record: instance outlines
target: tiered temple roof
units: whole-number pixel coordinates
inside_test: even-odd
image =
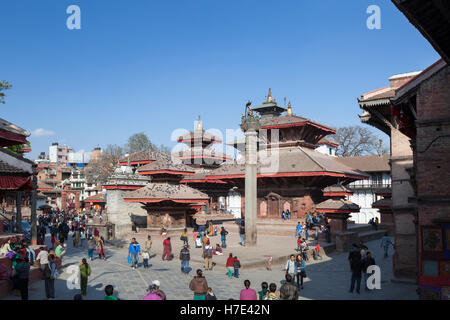
[[[231,160],[231,157],[221,152],[211,149],[212,145],[216,143],[222,143],[221,139],[209,133],[203,129],[202,122],[199,116],[195,130],[177,138],[177,142],[186,144],[189,148],[176,152],[171,155],[181,160],[184,164],[196,167],[211,168],[219,166],[223,162]]]

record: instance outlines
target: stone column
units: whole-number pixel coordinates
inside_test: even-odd
[[[16,231],[17,233],[21,233],[22,231],[22,215],[21,211],[22,197],[22,193],[21,191],[17,191],[16,194]]]
[[[260,127],[259,119],[254,115],[250,108],[246,116],[242,118],[241,127],[245,134],[245,239],[245,246],[252,247],[256,246],[257,242],[257,230],[256,226],[257,208],[257,138],[258,134],[257,131]]]
[[[37,215],[36,210],[37,190],[37,179],[35,171],[33,174],[32,181],[32,187],[33,187],[31,195],[31,237],[32,243],[33,245],[37,245]]]

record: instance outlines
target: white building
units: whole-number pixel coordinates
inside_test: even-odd
[[[49,148],[49,159],[51,163],[56,163],[64,165],[68,165],[68,161],[69,153],[73,152],[72,148],[65,145],[61,146],[57,143],[52,143],[52,144]]]
[[[378,217],[381,223],[379,209],[372,209],[372,204],[381,198],[380,196],[376,196],[376,192],[386,188],[391,189],[391,180],[389,160],[391,156],[387,155],[380,156],[376,155],[367,155],[369,156],[346,157],[339,157],[338,160],[348,166],[366,173],[370,175],[370,179],[366,180],[358,180],[346,186],[353,191],[353,195],[347,198],[354,203],[359,205],[361,209],[359,213],[352,213],[350,219],[358,223],[368,223],[370,219]]]
[[[324,137],[317,143],[320,146],[314,150],[316,151],[330,156],[336,156],[336,152],[338,145],[338,143],[328,138]]]

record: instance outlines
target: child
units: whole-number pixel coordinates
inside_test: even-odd
[[[300,236],[298,236],[297,243],[297,251],[301,251],[301,248],[302,240]]]
[[[195,238],[195,247],[198,248],[202,248],[202,244],[201,237],[198,233],[196,240]]]
[[[145,251],[142,253],[143,263],[144,268],[148,268],[149,267],[148,263],[149,257],[149,253],[146,251]]]
[[[271,271],[271,267],[273,258],[272,256],[269,256],[266,264],[266,269],[269,271]]]
[[[309,234],[308,229],[306,229],[305,232],[305,236],[306,240],[308,240]]]
[[[237,278],[239,278],[239,269],[241,266],[240,262],[237,257],[236,255],[234,258],[234,276]]]
[[[317,260],[317,258],[321,258],[319,259],[322,260],[322,258],[320,254],[320,245],[318,242],[314,250],[314,260]]]

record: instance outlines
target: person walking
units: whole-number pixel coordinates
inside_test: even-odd
[[[55,292],[54,283],[56,276],[56,268],[55,257],[52,255],[48,255],[48,262],[44,267],[45,288],[46,294],[46,299],[55,299]]]
[[[239,270],[241,267],[240,261],[239,261],[237,256],[234,256],[233,260],[234,270],[234,276],[235,278],[239,278]]]
[[[358,250],[358,254],[354,254],[351,259],[350,262],[350,266],[352,274],[351,279],[351,284],[349,292],[353,293],[356,283],[356,291],[359,295],[360,294],[360,290],[361,280],[362,274],[361,274],[363,266],[361,262],[361,256],[359,252]]]
[[[138,265],[138,255],[140,254],[141,248],[140,250],[140,245],[136,240],[136,238],[132,238],[130,245],[129,244],[128,254],[131,259],[131,265],[132,269],[136,269]]]
[[[290,274],[291,276],[291,278],[295,278],[296,270],[295,254],[291,254],[289,259],[286,263],[285,268],[285,274]]]
[[[212,270],[213,266],[212,259],[213,254],[213,250],[211,246],[209,245],[207,245],[203,250],[203,252],[202,257],[204,258],[205,266],[205,270]]]
[[[188,249],[188,246],[185,244],[183,248],[181,249],[179,257],[181,261],[181,272],[188,275],[189,269],[190,253]]]
[[[367,281],[369,277],[372,273],[368,273],[368,267],[372,265],[376,265],[375,261],[376,260],[372,257],[371,252],[367,252],[366,255],[366,256],[362,261],[362,269],[364,274],[364,278],[365,290],[368,291],[369,291],[369,289],[367,285]]]
[[[81,294],[85,297],[87,293],[87,289],[88,277],[91,275],[92,271],[90,266],[85,258],[84,257],[80,263],[79,269],[80,271],[80,280]]]
[[[297,286],[298,288],[303,289],[303,280],[306,276],[306,270],[305,272],[306,267],[306,263],[302,257],[301,253],[296,256],[296,268]]]
[[[228,271],[228,275],[230,279],[233,277],[234,269],[234,258],[232,253],[230,253],[228,258],[227,259],[226,263],[226,267]]]
[[[293,281],[293,277],[288,272],[285,276],[285,280],[286,280],[285,284],[282,285],[280,289],[280,300],[298,300],[298,288],[292,283]]]
[[[152,240],[151,235],[148,235],[147,240],[145,242],[145,250],[150,256],[150,252],[152,244]]]
[[[208,285],[205,277],[203,277],[203,273],[201,269],[198,269],[196,272],[197,275],[192,279],[189,285],[190,290],[194,291],[194,296],[193,300],[205,300],[208,289]]]
[[[393,243],[389,237],[387,231],[383,237],[382,237],[380,245],[384,250],[384,258],[386,258],[388,257],[388,253],[389,247],[391,244],[394,249],[395,247]]]
[[[101,236],[98,240],[98,249],[99,259],[101,259],[106,260],[105,251],[104,238]]]
[[[142,253],[143,263],[144,268],[149,268],[149,257],[150,257],[148,252],[147,251],[143,251]]]
[[[172,248],[170,238],[170,236],[163,241],[163,251],[162,260],[171,260]]]
[[[88,256],[91,261],[93,261],[93,256],[96,246],[95,240],[92,236],[88,241],[87,246],[88,252]]]
[[[187,228],[184,228],[184,229],[181,236],[180,235],[180,240],[183,241],[183,245],[185,245],[189,246],[188,241],[188,232]]]
[[[227,236],[229,232],[222,226],[221,229],[220,233],[221,237],[222,247],[224,250],[226,247],[226,236]]]
[[[245,222],[246,221],[242,220],[240,225],[239,230],[241,241],[240,245],[245,246]]]
[[[257,294],[255,290],[250,288],[250,284],[251,284],[249,280],[245,280],[244,283],[245,289],[242,289],[240,292],[240,300],[257,300]]]

